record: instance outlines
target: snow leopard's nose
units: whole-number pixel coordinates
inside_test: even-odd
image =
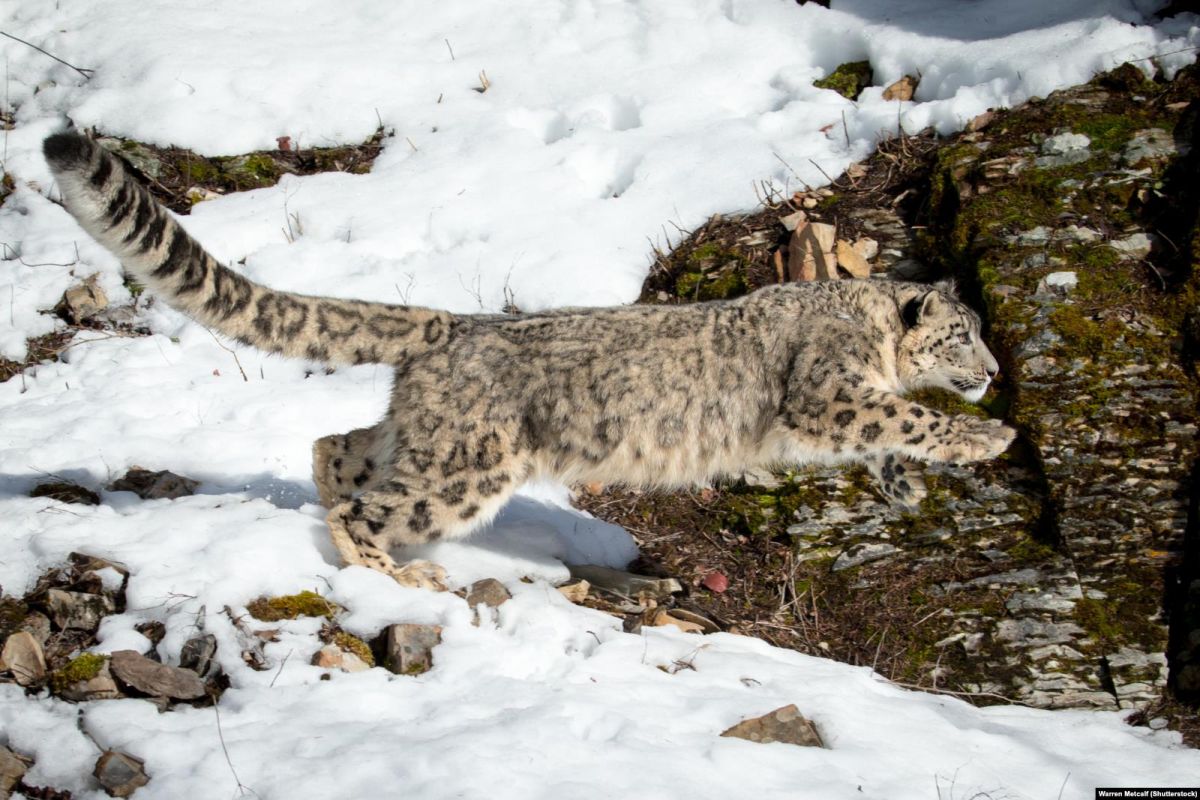
[[[999,371],[999,366],[997,361],[986,347],[983,347],[983,366],[989,378],[994,378]]]

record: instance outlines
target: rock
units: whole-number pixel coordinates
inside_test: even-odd
[[[74,324],[78,324],[95,316],[109,305],[106,293],[96,284],[96,276],[93,275],[83,282],[72,287],[67,290],[55,308],[56,312],[67,321]]]
[[[857,251],[851,243],[845,240],[838,240],[836,244],[836,256],[837,264],[854,278],[869,278],[871,274],[871,266],[865,258]]]
[[[135,466],[129,469],[126,474],[109,485],[109,491],[131,491],[146,500],[161,499],[172,499],[193,494],[199,482],[165,470],[159,471],[151,471]]]
[[[113,677],[108,659],[104,659],[95,675],[85,679],[67,683],[60,679],[52,682],[54,693],[62,699],[77,702],[119,698],[123,696]]]
[[[713,592],[720,593],[727,591],[729,584],[729,579],[722,573],[716,571],[705,576],[701,581],[701,585]]]
[[[20,783],[24,775],[33,762],[32,760],[16,753],[6,747],[0,747],[0,798],[8,798],[16,785]]]
[[[836,572],[886,558],[899,552],[895,546],[887,543],[879,542],[870,542],[853,545],[840,554],[835,560],[831,569]]]
[[[425,560],[416,559],[408,562],[393,572],[392,577],[403,586],[438,592],[448,591],[446,570],[441,565]]]
[[[44,647],[51,634],[51,623],[48,617],[44,614],[38,611],[30,611],[20,623],[19,629],[30,633],[38,643]]]
[[[587,580],[579,579],[574,579],[562,585],[556,587],[559,592],[571,602],[576,604],[581,603],[587,598],[590,588],[590,584]]]
[[[217,649],[217,642],[215,637],[210,633],[187,640],[181,649],[179,667],[191,671],[204,678],[215,668],[215,657]]]
[[[100,505],[100,497],[96,492],[73,483],[58,481],[38,484],[31,492],[29,496],[34,498],[45,497],[65,503]]]
[[[123,650],[112,653],[110,663],[112,674],[121,682],[146,695],[166,697],[181,700],[193,700],[204,696],[206,692],[204,681],[193,671],[158,663],[135,651]]]
[[[813,86],[822,89],[830,89],[851,100],[857,99],[863,88],[870,86],[873,80],[873,72],[869,61],[855,61],[841,64],[831,73],[827,77],[813,81]]]
[[[675,578],[653,578],[595,565],[568,565],[572,577],[584,579],[593,587],[618,594],[628,598],[635,598],[642,594],[657,598],[664,598],[683,591],[683,585]]]
[[[326,645],[315,653],[311,663],[315,666],[330,669],[338,669],[350,673],[368,670],[372,667],[354,653],[345,651],[333,643]]]
[[[1065,132],[1048,138],[1043,141],[1040,149],[1041,155],[1034,160],[1035,165],[1042,168],[1049,168],[1067,166],[1089,160],[1092,156],[1090,149],[1090,140],[1086,135],[1069,132]]]
[[[433,665],[432,650],[441,640],[442,627],[435,625],[413,624],[396,624],[388,627],[384,633],[384,650],[383,667],[396,674],[407,675],[418,675],[428,671]]]
[[[1139,232],[1121,239],[1109,241],[1108,245],[1119,253],[1125,258],[1143,259],[1149,256],[1153,248],[1153,238],[1145,233]]]
[[[1047,274],[1039,283],[1035,295],[1050,297],[1064,297],[1078,285],[1078,275],[1072,271],[1060,271]]]
[[[882,99],[886,101],[910,101],[913,97],[918,83],[917,79],[907,75],[905,75],[884,89],[882,95]]]
[[[149,782],[149,778],[144,769],[144,761],[133,756],[115,750],[106,750],[97,761],[93,773],[108,794],[114,797],[127,797]]]
[[[807,221],[808,217],[807,213],[803,210],[799,210],[780,218],[779,221],[787,231],[792,232],[801,224]]]
[[[115,605],[112,598],[104,594],[95,594],[67,591],[59,589],[50,589],[46,591],[45,604],[52,622],[60,630],[71,629],[89,631],[95,631],[102,618],[115,612]]]
[[[966,130],[969,132],[974,132],[982,130],[988,126],[995,119],[997,115],[994,110],[989,109],[973,118],[967,123]]]
[[[152,645],[157,646],[165,636],[166,631],[165,624],[160,621],[147,621],[136,625],[135,630],[145,636],[151,641]]]
[[[685,632],[706,634],[720,631],[720,627],[712,620],[698,613],[682,608],[663,609],[659,608],[651,608],[645,614],[646,620],[645,624],[657,627],[668,625],[674,626]]]
[[[474,608],[481,604],[494,608],[498,607],[510,599],[511,595],[501,582],[493,578],[487,578],[475,582],[471,587],[466,599],[470,607]]]
[[[793,231],[789,241],[788,274],[790,280],[795,281],[824,280],[837,279],[836,262],[834,255],[836,235],[836,227],[827,223],[811,222],[803,222]]]
[[[26,686],[38,684],[45,680],[47,672],[45,657],[41,645],[33,635],[25,630],[11,634],[6,640],[0,653],[0,668],[10,672],[19,685]]]
[[[1123,163],[1132,169],[1165,162],[1179,154],[1174,137],[1171,133],[1160,128],[1151,128],[1137,131],[1126,145],[1122,154]]]
[[[760,717],[745,720],[724,731],[720,736],[745,739],[749,741],[763,743],[780,742],[803,746],[824,747],[824,743],[814,725],[800,713],[796,705],[790,704]]]

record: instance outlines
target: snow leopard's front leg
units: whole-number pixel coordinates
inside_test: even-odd
[[[968,463],[993,458],[1005,451],[1015,436],[1015,431],[996,420],[986,420],[963,415],[949,415],[920,405],[895,394],[868,389],[840,387],[833,393],[799,390],[789,395],[784,404],[784,422],[797,438],[798,449],[823,453],[845,460],[870,460],[881,455],[893,454],[921,461],[944,463]]]

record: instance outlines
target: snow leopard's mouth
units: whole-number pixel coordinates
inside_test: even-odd
[[[950,381],[955,390],[968,401],[974,403],[979,401],[985,393],[990,383],[990,379],[986,379],[982,381],[957,378]]]

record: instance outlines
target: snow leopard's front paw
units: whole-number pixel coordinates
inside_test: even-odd
[[[930,455],[935,461],[961,464],[993,459],[1006,451],[1016,436],[1016,431],[996,419],[983,420],[971,417],[960,416],[952,419],[940,436],[935,436],[935,444],[930,450]]]
[[[890,504],[909,510],[915,509],[927,494],[923,468],[919,462],[891,452],[869,465],[883,495]]]

